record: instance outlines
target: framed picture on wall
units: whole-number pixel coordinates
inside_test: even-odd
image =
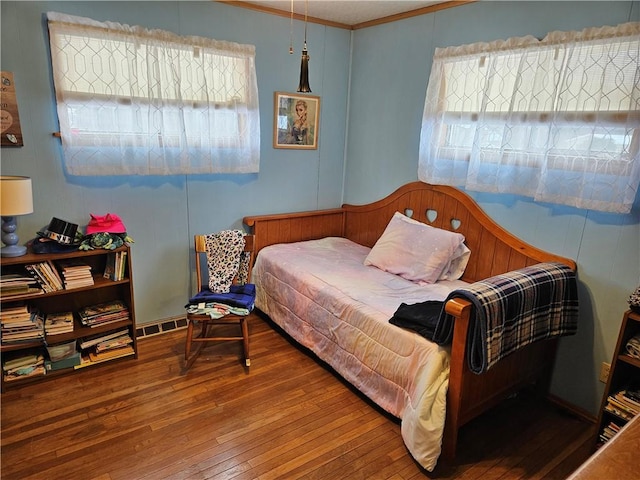
[[[23,146],[23,139],[18,111],[14,81],[12,72],[2,71],[0,74],[1,78],[0,87],[0,146]]]
[[[307,149],[317,149],[318,143],[320,96],[301,95],[279,92],[275,92],[274,121],[274,131],[273,144],[274,148]]]

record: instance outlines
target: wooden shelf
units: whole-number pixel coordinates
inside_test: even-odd
[[[598,427],[594,442],[597,448],[604,444],[601,435],[612,422],[619,427],[623,426],[630,420],[612,411],[605,410],[610,397],[628,387],[640,388],[640,360],[627,354],[626,345],[629,340],[636,335],[640,335],[640,314],[629,310],[624,315],[610,368],[609,374],[602,401],[598,419]]]
[[[35,300],[44,297],[67,295],[73,295],[83,291],[88,291],[103,288],[108,288],[121,283],[130,283],[128,278],[122,280],[116,281],[106,279],[101,276],[94,275],[94,285],[85,287],[58,290],[53,292],[33,294],[17,295],[13,295],[2,298],[2,303],[6,303]]]
[[[640,368],[640,359],[634,358],[627,354],[622,354],[618,356],[619,360],[629,364],[637,368]]]
[[[95,363],[89,366],[76,369],[72,367],[59,370],[49,371],[44,375],[6,381],[2,372],[2,389],[50,379],[126,358],[137,358],[137,349],[131,254],[129,247],[125,245],[115,250],[107,250],[101,249],[50,254],[36,254],[30,251],[25,255],[20,257],[0,258],[0,264],[4,273],[15,272],[26,273],[25,265],[47,262],[55,266],[60,260],[79,259],[90,266],[94,285],[36,294],[13,295],[0,297],[0,306],[4,308],[13,305],[27,305],[30,311],[36,311],[46,314],[70,311],[74,313],[74,326],[72,332],[46,336],[45,340],[0,344],[3,366],[5,360],[33,351],[42,352],[47,359],[47,346],[66,343],[95,335],[127,329],[132,339],[133,354]],[[129,319],[91,327],[83,325],[80,321],[77,312],[82,308],[117,300],[122,301],[129,310]],[[127,252],[125,262],[125,278],[117,281],[104,278],[103,275],[109,254],[115,252]]]

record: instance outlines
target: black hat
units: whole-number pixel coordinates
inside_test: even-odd
[[[44,236],[57,242],[64,245],[69,245],[74,244],[78,225],[53,217],[48,227],[43,231]]]

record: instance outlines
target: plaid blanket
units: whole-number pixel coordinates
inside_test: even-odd
[[[576,273],[566,265],[553,262],[534,265],[476,282],[463,289],[459,289],[450,293],[447,299],[456,298],[463,298],[474,304],[467,342],[467,358],[471,371],[479,374],[487,370],[501,359],[520,348],[537,341],[557,336],[572,335],[577,331],[578,307]],[[453,336],[453,318],[443,310],[435,329],[434,340],[440,344],[450,343]]]

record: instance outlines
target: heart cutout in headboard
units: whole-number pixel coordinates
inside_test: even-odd
[[[410,208],[406,208],[404,211],[405,216],[412,218],[413,214],[413,210]]]
[[[450,223],[453,230],[456,231],[460,228],[461,224],[461,221],[458,219],[453,218]]]
[[[432,223],[435,221],[438,215],[436,210],[430,209],[429,208],[426,212],[426,216],[429,222]]]

